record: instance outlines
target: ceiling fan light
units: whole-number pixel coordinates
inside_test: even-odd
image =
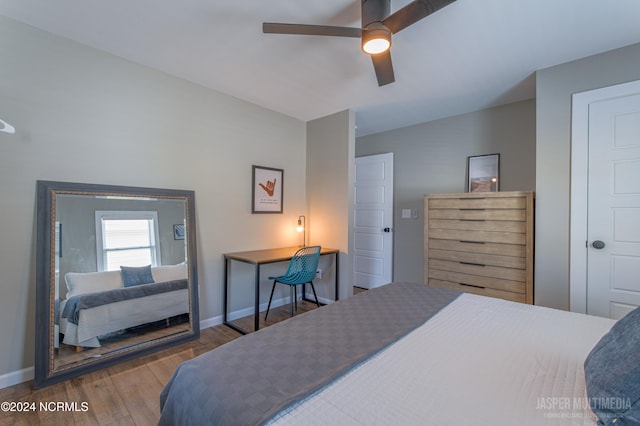
[[[385,28],[376,28],[364,31],[362,41],[362,50],[368,54],[378,54],[387,51],[391,46],[391,33]]]
[[[390,48],[390,43],[387,39],[381,38],[378,39],[374,39],[370,40],[363,44],[363,49],[365,53],[372,54],[377,54],[382,53]]]

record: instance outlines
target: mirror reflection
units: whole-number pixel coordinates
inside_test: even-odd
[[[38,299],[49,311],[48,315],[41,314],[37,321],[36,386],[48,383],[52,377],[59,376],[53,381],[59,381],[114,362],[120,357],[128,359],[136,353],[143,353],[198,336],[197,304],[194,300],[197,293],[195,272],[195,245],[193,227],[193,193],[189,191],[158,190],[92,185],[39,182],[39,186],[49,186],[45,195],[39,187],[39,245],[46,264],[39,269],[38,284]],[[62,188],[50,189],[60,184]],[[46,355],[47,360],[37,359]]]
[[[174,232],[175,228],[184,230],[185,218],[185,200],[165,199],[147,199],[64,194],[56,197],[56,266],[55,297],[58,304],[57,333],[54,332],[55,368],[116,351],[128,346],[188,330],[189,326],[189,299],[187,285],[187,257],[184,232]]]

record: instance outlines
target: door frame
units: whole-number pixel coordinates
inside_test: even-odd
[[[569,269],[570,311],[587,314],[587,288],[588,218],[586,214],[588,207],[589,113],[589,104],[596,102],[629,95],[635,93],[640,93],[640,80],[629,82],[578,93],[572,95],[571,148],[571,178],[570,201],[570,262]]]

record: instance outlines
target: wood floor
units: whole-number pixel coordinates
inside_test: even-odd
[[[239,337],[239,333],[224,325],[220,325],[202,330],[200,339],[88,374],[84,376],[34,391],[32,381],[0,390],[0,402],[35,403],[35,410],[28,412],[0,412],[0,425],[152,425],[156,425],[159,419],[159,395],[178,365],[183,362]],[[287,319],[289,315],[289,305],[270,310],[268,323],[264,325],[264,315],[261,315],[261,327]],[[77,403],[77,412],[55,411],[48,411],[41,409],[41,403],[50,408],[55,408],[56,402],[67,403],[68,407],[74,408],[72,403]],[[298,303],[298,314],[317,308],[315,304],[303,301]],[[252,316],[243,320],[242,326],[251,329],[254,320]]]

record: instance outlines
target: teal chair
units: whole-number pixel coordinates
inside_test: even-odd
[[[310,246],[302,248],[295,253],[290,261],[288,269],[285,275],[276,277],[270,276],[269,279],[274,279],[273,284],[266,314],[265,321],[267,319],[275,288],[277,283],[284,284],[290,286],[290,295],[291,299],[290,306],[290,316],[294,317],[294,304],[297,311],[297,285],[311,284],[317,306],[320,306],[314,286],[312,281],[315,277],[318,266],[321,248],[320,246]]]

